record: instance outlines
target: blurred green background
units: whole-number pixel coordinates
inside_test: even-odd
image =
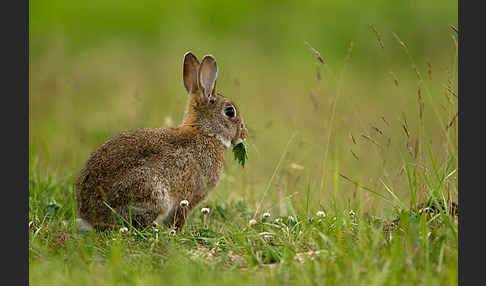
[[[381,193],[385,193],[384,184],[388,185],[403,199],[408,199],[408,181],[403,169],[408,152],[402,124],[405,116],[412,138],[427,139],[421,146],[417,163],[428,164],[426,142],[430,145],[438,166],[442,167],[457,159],[456,128],[444,129],[457,110],[457,104],[447,90],[457,90],[457,61],[454,34],[449,25],[457,26],[457,1],[418,1],[192,1],[37,1],[29,1],[30,59],[30,103],[29,134],[31,167],[44,174],[74,177],[94,149],[117,132],[142,127],[164,127],[180,123],[187,98],[182,82],[182,60],[185,52],[192,51],[200,58],[206,54],[214,54],[219,66],[218,90],[238,103],[249,129],[249,160],[243,170],[228,154],[225,176],[210,198],[215,200],[244,199],[255,205],[264,198],[266,208],[285,209],[286,198],[290,197],[297,207],[304,206],[311,192],[311,207],[327,206],[332,196],[344,204],[358,204],[386,213],[380,200],[342,179],[338,174],[343,174]],[[319,51],[326,64],[320,64],[305,42]],[[422,121],[417,99],[419,87],[424,104]],[[406,43],[408,54],[394,37],[393,32]],[[373,24],[383,43],[383,49],[369,24]]]

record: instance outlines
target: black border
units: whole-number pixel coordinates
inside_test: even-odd
[[[484,278],[484,256],[482,251],[485,239],[482,230],[484,223],[485,200],[480,197],[484,192],[482,181],[484,174],[484,157],[479,154],[484,152],[484,143],[482,139],[484,131],[485,106],[479,102],[484,95],[484,73],[485,68],[484,61],[486,46],[483,42],[484,28],[482,24],[483,10],[479,6],[466,8],[463,1],[458,1],[458,20],[459,26],[458,43],[459,47],[458,64],[458,125],[459,143],[458,154],[459,200],[460,204],[458,254],[458,285],[482,285]],[[468,34],[469,44],[465,46],[464,39],[464,32]],[[467,1],[468,5],[474,2]]]
[[[3,284],[21,285],[29,285],[29,235],[28,224],[29,210],[28,199],[29,185],[28,181],[29,155],[29,54],[29,1],[12,1],[3,3],[2,8],[1,26],[3,30],[1,45],[3,51],[1,88],[2,98],[2,110],[1,114],[2,130],[1,143],[2,141],[2,180],[1,191],[2,206],[0,210],[2,233],[3,260],[2,267],[2,278]]]

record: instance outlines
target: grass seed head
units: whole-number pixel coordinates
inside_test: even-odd
[[[369,24],[370,28],[372,29],[376,36],[378,42],[382,50],[383,48],[384,50],[384,44],[380,35],[373,24]]]
[[[318,51],[314,48],[307,42],[303,43],[313,52],[317,59],[321,64],[324,64],[325,62],[319,51]]]

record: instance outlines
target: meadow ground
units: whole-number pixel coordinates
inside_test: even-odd
[[[237,42],[237,53],[230,50],[233,44],[211,46],[200,37],[173,43],[148,46],[137,41],[107,42],[90,47],[75,48],[61,37],[33,38],[30,64],[29,173],[29,280],[31,285],[251,285],[456,285],[458,280],[458,221],[451,204],[458,198],[457,97],[457,34],[446,26],[434,35],[441,48],[434,52],[412,45],[399,32],[369,25],[361,39],[344,41],[341,54],[327,53],[325,45],[302,41],[281,58],[264,54],[265,49],[243,41]],[[249,130],[248,159],[244,168],[237,164],[231,152],[227,154],[224,176],[215,191],[189,216],[185,232],[173,234],[166,228],[133,229],[129,226],[101,232],[82,232],[75,227],[76,212],[73,190],[75,176],[93,149],[118,132],[139,127],[167,127],[181,122],[187,97],[182,84],[182,57],[189,45],[197,56],[213,53],[220,69],[217,89],[238,104]],[[203,207],[211,209],[206,216],[200,211]],[[422,202],[432,202],[427,212]],[[163,54],[157,49],[163,45]]]

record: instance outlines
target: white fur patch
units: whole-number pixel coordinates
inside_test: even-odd
[[[172,206],[173,205],[171,197],[169,195],[169,189],[165,188],[162,182],[158,182],[156,183],[155,192],[156,192],[155,196],[159,202],[160,205],[163,211],[156,218],[153,223],[157,225],[163,225],[163,221],[164,221],[168,214],[168,211]]]
[[[232,145],[230,140],[225,139],[220,136],[218,136],[218,137],[223,144],[225,146],[227,147],[225,148],[231,148]]]
[[[77,218],[76,220],[76,224],[80,230],[85,231],[89,231],[93,230],[93,228],[90,223],[85,220],[81,218]]]

